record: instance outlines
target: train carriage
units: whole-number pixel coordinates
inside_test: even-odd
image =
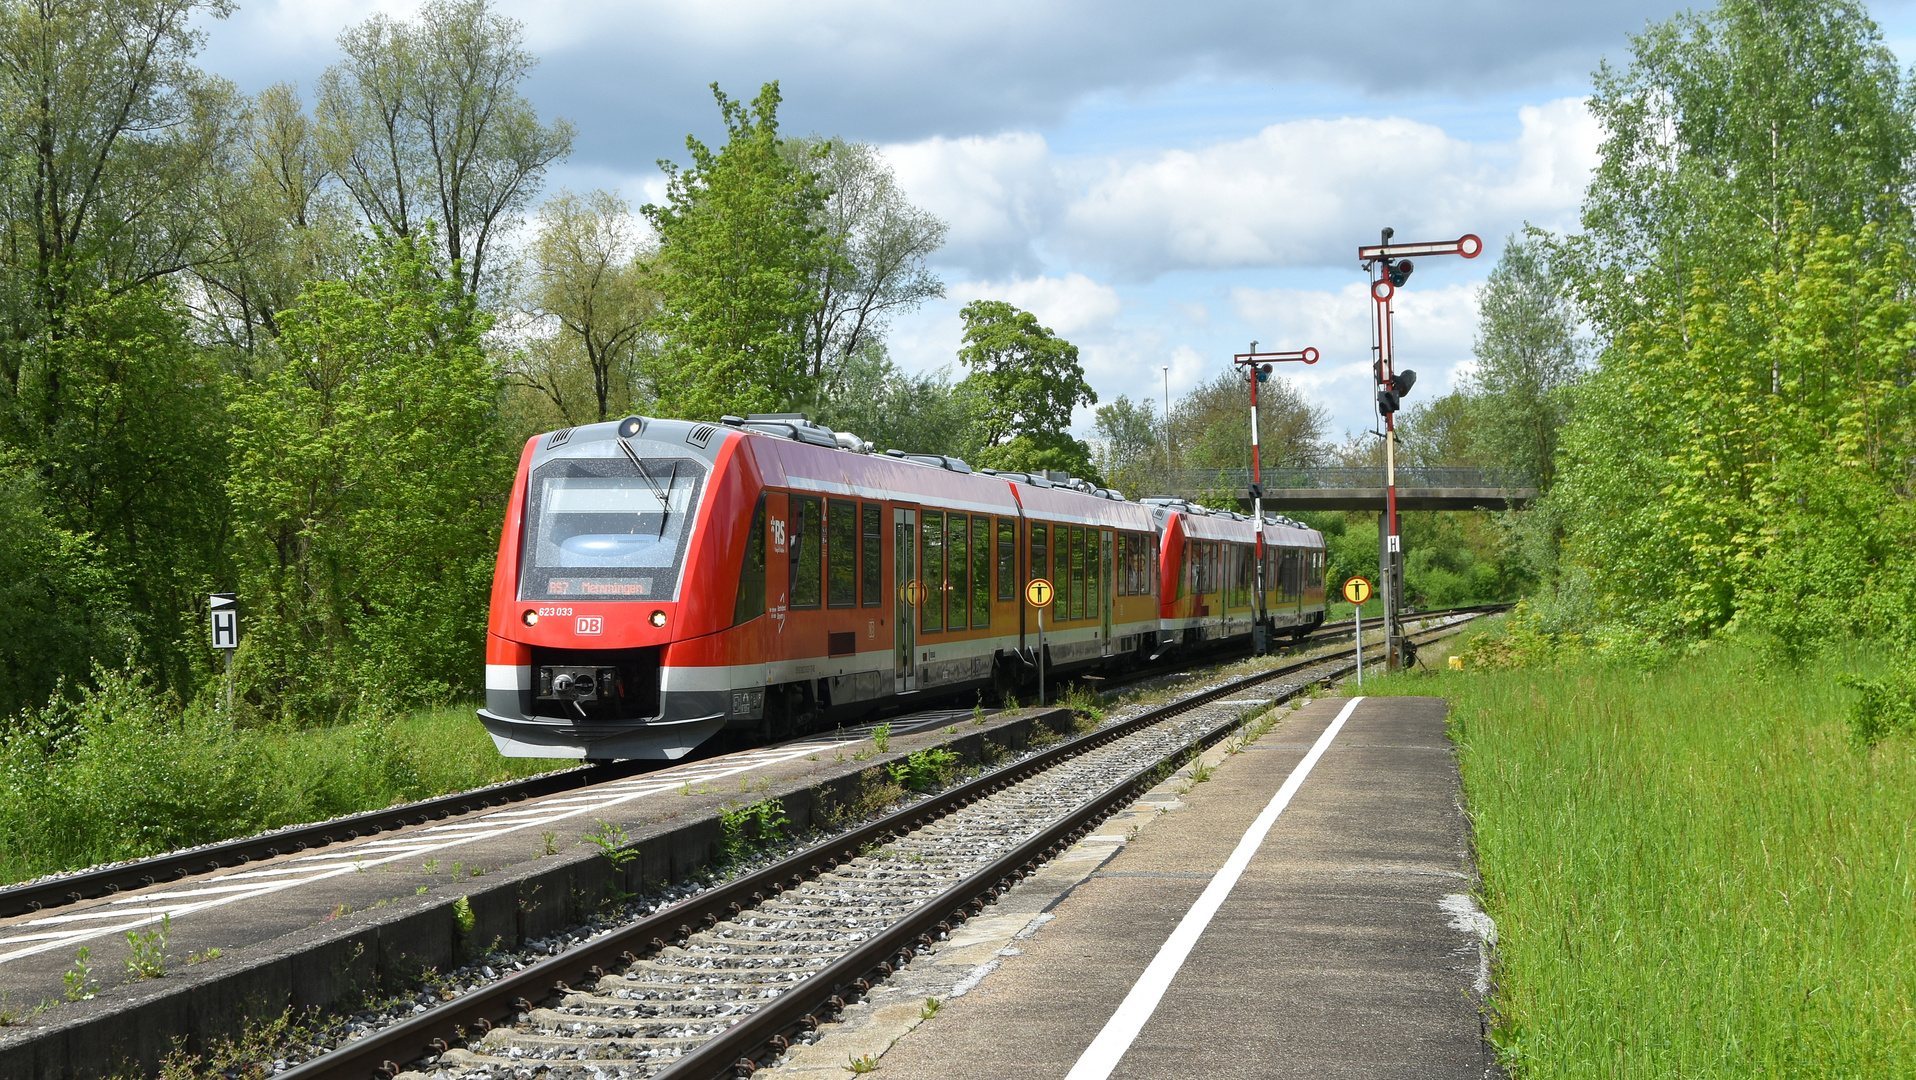
[[[1165,649],[1249,640],[1257,618],[1257,530],[1249,516],[1214,510],[1176,499],[1146,499],[1157,515],[1162,551],[1158,590],[1160,601],[1160,649]],[[1272,514],[1264,521],[1264,612],[1270,632],[1307,633],[1324,620],[1325,545],[1321,533]]]
[[[1081,481],[977,470],[944,456],[886,452],[792,416],[762,416],[709,423],[633,418],[540,435],[525,447],[501,539],[487,643],[487,702],[479,717],[505,755],[673,759],[726,728],[746,728],[768,737],[843,721],[903,695],[1014,691],[1036,675],[1041,615],[1046,663],[1062,672],[1151,657],[1166,646],[1247,636],[1251,618],[1247,522],[1130,501]],[[1025,584],[1039,576],[1054,582],[1055,597],[1042,613],[1025,603]],[[1167,562],[1167,538],[1185,548]]]

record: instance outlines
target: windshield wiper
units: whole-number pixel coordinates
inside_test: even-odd
[[[662,539],[666,522],[670,512],[670,503],[666,491],[662,490],[646,468],[641,459],[623,438],[614,438],[617,444],[645,480],[662,507],[661,517],[657,536]],[[677,465],[675,460],[668,483],[675,487]]]

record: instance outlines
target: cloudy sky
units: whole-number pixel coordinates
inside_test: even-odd
[[[687,132],[716,143],[721,133],[708,83],[744,98],[773,78],[784,91],[783,127],[880,144],[912,199],[951,223],[950,242],[938,259],[950,296],[895,323],[892,354],[914,370],[953,364],[964,301],[1009,299],[1079,345],[1099,398],[1162,398],[1167,367],[1172,398],[1221,368],[1253,339],[1266,348],[1319,347],[1325,359],[1293,374],[1344,430],[1367,429],[1368,314],[1355,249],[1388,224],[1402,241],[1480,234],[1490,246],[1484,258],[1422,260],[1397,309],[1399,361],[1420,371],[1419,394],[1443,392],[1469,362],[1477,290],[1508,234],[1527,222],[1553,230],[1572,226],[1598,136],[1580,104],[1598,61],[1627,55],[1627,35],[1681,7],[1669,0],[1574,4],[1493,0],[1418,2],[980,0],[943,4],[843,0],[662,3],[651,0],[500,0],[542,61],[527,91],[544,116],[572,119],[581,138],[551,185],[616,188],[639,203],[662,194],[657,158],[683,159]],[[203,64],[252,91],[285,79],[309,88],[335,58],[338,31],[376,11],[404,16],[418,5],[397,0],[242,0],[237,14],[211,25]],[[1916,2],[1873,5],[1898,53],[1916,55]]]

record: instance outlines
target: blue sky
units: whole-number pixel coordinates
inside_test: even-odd
[[[1251,339],[1273,348],[1319,347],[1325,359],[1293,374],[1340,431],[1367,428],[1368,315],[1354,249],[1389,224],[1401,239],[1445,239],[1473,231],[1491,244],[1484,258],[1422,260],[1397,310],[1399,363],[1420,370],[1419,394],[1443,392],[1468,365],[1477,289],[1507,235],[1525,224],[1571,228],[1597,139],[1580,103],[1598,59],[1627,56],[1627,35],[1679,8],[1665,0],[1588,4],[1518,2],[1321,4],[1292,0],[904,3],[869,0],[746,0],[723,4],[562,0],[542,4],[502,2],[543,62],[526,89],[543,115],[570,118],[581,132],[574,156],[551,174],[549,187],[616,188],[638,203],[661,195],[656,158],[682,159],[686,133],[715,141],[720,131],[707,83],[748,98],[765,79],[781,80],[784,127],[880,144],[912,199],[951,222],[951,240],[937,261],[951,295],[894,323],[892,355],[913,370],[953,364],[964,301],[1007,298],[1078,344],[1099,397],[1162,398],[1165,366],[1173,398],[1226,365]],[[231,18],[210,24],[202,64],[252,92],[284,79],[309,90],[337,54],[338,31],[378,10],[404,17],[415,2],[246,0]],[[1916,2],[1871,7],[1900,56],[1916,52]]]

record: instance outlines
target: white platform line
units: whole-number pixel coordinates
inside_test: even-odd
[[[1225,863],[1152,960],[1121,1005],[1077,1061],[1065,1080],[1107,1080],[1156,1009],[1169,985],[1261,845],[1276,820],[1362,699],[1352,699],[1319,737],[1241,839]]]

